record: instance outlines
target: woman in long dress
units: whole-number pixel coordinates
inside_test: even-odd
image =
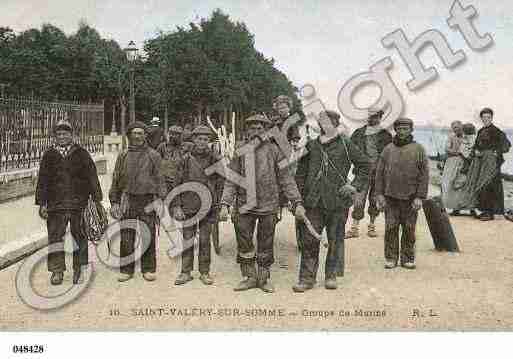
[[[445,164],[441,182],[442,194],[442,201],[445,207],[455,210],[452,214],[458,214],[459,205],[459,195],[453,186],[455,180],[460,172],[460,170],[464,164],[464,160],[461,154],[461,150],[463,138],[463,124],[459,121],[453,121],[451,125],[452,132],[449,136],[446,146],[447,159]]]

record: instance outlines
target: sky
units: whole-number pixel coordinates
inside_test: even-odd
[[[405,103],[405,115],[415,120],[417,124],[446,126],[455,120],[478,123],[478,113],[483,106],[495,109],[495,122],[500,126],[513,129],[513,2],[506,0],[461,0],[462,7],[473,5],[479,15],[472,21],[481,35],[489,32],[495,44],[484,51],[476,52],[469,48],[460,33],[450,28],[446,23],[453,0],[426,0],[422,1],[400,0],[322,0],[317,2],[304,0],[258,0],[246,1],[224,0],[213,1],[133,0],[0,0],[0,26],[9,26],[18,32],[50,22],[68,33],[76,31],[80,20],[84,20],[99,31],[103,37],[115,39],[123,47],[132,39],[141,47],[145,40],[155,37],[159,30],[168,31],[209,16],[215,8],[219,8],[234,20],[244,22],[254,35],[257,49],[276,61],[276,66],[290,78],[296,86],[313,85],[319,98],[327,108],[338,110],[337,96],[344,83],[357,74],[369,70],[370,66],[388,56],[394,62],[390,74]],[[437,79],[414,93],[406,85],[412,76],[396,50],[383,47],[380,39],[397,29],[402,29],[410,41],[429,29],[438,30],[446,37],[453,51],[462,50],[466,56],[466,61],[453,69],[446,69],[431,47],[421,52],[421,59],[426,67],[435,66],[439,75]],[[355,98],[357,106],[364,108],[372,104],[381,93],[375,85],[360,90]]]

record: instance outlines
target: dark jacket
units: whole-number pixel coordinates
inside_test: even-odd
[[[367,143],[365,133],[366,133],[367,125],[362,127],[355,130],[352,134],[350,139],[364,154],[368,154],[367,149]],[[388,144],[392,142],[392,136],[387,130],[383,129],[377,133],[378,137],[377,146],[377,152],[380,154]]]
[[[369,178],[369,159],[346,137],[341,135],[328,143],[322,144],[319,139],[311,141],[307,144],[308,154],[300,160],[296,174],[296,181],[301,194],[304,200],[304,206],[307,208],[324,208],[330,210],[335,210],[351,206],[353,201],[349,198],[342,198],[338,191],[346,184],[348,174],[352,164],[355,166],[355,178],[352,184],[358,191],[363,190],[367,185]],[[329,157],[330,163],[323,159],[323,153]]]
[[[375,183],[375,191],[376,195],[382,195],[398,199],[407,200],[411,200],[415,198],[425,199],[428,193],[429,177],[429,171],[428,160],[424,148],[418,143],[413,142],[400,147],[392,143],[388,145],[381,154],[377,165]]]
[[[488,150],[493,150],[497,155],[497,164],[499,168],[504,162],[504,158],[503,154],[509,152],[511,144],[507,137],[505,133],[492,124],[482,128],[478,131],[474,147],[475,150],[483,151]]]
[[[147,141],[148,145],[153,149],[156,150],[161,143],[165,142],[164,130],[159,126],[150,126],[149,128],[148,126]]]
[[[228,180],[225,181],[224,189],[221,203],[231,206],[235,204],[241,213],[252,213],[260,215],[266,215],[278,212],[280,205],[279,199],[280,191],[282,191],[287,199],[295,206],[301,201],[301,197],[299,193],[295,182],[289,171],[288,167],[280,168],[279,163],[285,158],[282,152],[276,144],[272,141],[267,140],[259,145],[255,150],[254,157],[250,156],[247,161],[254,161],[255,169],[255,178],[248,178],[249,181],[255,181],[256,190],[256,207],[249,209],[242,206],[247,204],[246,192],[243,188]],[[246,168],[246,156],[241,156],[234,159],[230,167],[236,172],[245,176]]]
[[[164,142],[158,146],[157,151],[160,155],[162,159],[161,166],[162,174],[167,187],[167,191],[171,191],[175,187],[178,185],[177,183],[183,160],[184,156],[180,145],[175,146],[169,143]]]
[[[76,144],[73,144],[65,158],[57,149],[51,148],[46,151],[43,156],[40,165],[35,197],[35,205],[46,205],[49,211],[60,210],[80,210],[86,207],[89,197],[92,196],[95,201],[102,201],[102,192],[97,173],[96,166],[89,153],[83,148]]]
[[[130,155],[129,150],[125,150],[118,155],[112,177],[112,182],[109,194],[110,203],[121,203],[121,197],[124,192],[133,195],[154,195],[163,198],[166,196],[166,190],[161,171],[161,156],[154,150],[145,145],[144,150],[135,152],[134,155],[138,157],[137,162],[131,168],[128,156]]]
[[[205,170],[219,160],[220,156],[213,151],[209,150],[205,153],[201,154],[196,154],[194,148],[190,153],[186,153],[179,169],[176,184],[179,185],[190,182],[200,183],[206,186],[209,190],[212,197],[212,202],[211,209],[215,209],[219,205],[220,197],[224,182],[222,177],[216,173],[209,175],[205,174]],[[200,197],[195,192],[187,191],[180,194],[179,202],[184,213],[189,215],[194,214],[200,209],[202,203]],[[173,202],[173,205],[177,205],[178,203]]]

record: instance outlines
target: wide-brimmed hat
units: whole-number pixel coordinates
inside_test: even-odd
[[[153,125],[154,124],[158,124],[156,125],[160,124],[160,119],[157,117],[153,117],[151,121],[149,122]]]
[[[70,123],[66,120],[61,120],[57,122],[53,129],[54,133],[59,130],[64,130],[72,132],[73,130],[73,129]]]
[[[249,125],[252,123],[261,123],[265,126],[273,125],[272,124],[272,122],[265,116],[260,114],[256,114],[246,118],[245,123]]]

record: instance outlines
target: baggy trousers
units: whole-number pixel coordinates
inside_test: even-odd
[[[369,203],[368,209],[368,213],[370,217],[376,217],[379,215],[379,211],[377,208],[377,201],[375,191],[375,180],[376,170],[374,167],[370,172],[368,185],[361,191],[356,193],[358,200],[354,202],[361,204],[354,207],[352,214],[352,218],[358,221],[364,219],[365,206],[367,198]]]
[[[274,241],[274,236],[276,221],[276,214],[270,214],[262,215],[258,214],[247,213],[238,215],[238,229],[237,244],[238,250],[237,259],[237,263],[253,265],[255,260],[260,268],[269,269],[274,262],[274,255],[273,251]],[[253,233],[257,225],[257,246],[255,252],[255,246],[253,242]]]
[[[48,212],[47,224],[48,238],[51,251],[49,252],[48,257],[47,264],[49,272],[63,272],[66,270],[64,246],[64,238],[68,223],[70,223],[71,233],[75,242],[78,246],[78,250],[73,250],[73,269],[76,270],[88,263],[88,244],[87,239],[83,234],[81,226],[82,210],[72,210],[64,211],[52,211]]]
[[[408,262],[413,262],[415,258],[415,230],[418,212],[412,208],[413,200],[403,200],[390,197],[386,197],[385,218],[385,246],[384,244],[385,260],[397,263],[399,258],[399,229],[402,229],[400,254],[401,264]]]
[[[199,244],[198,265],[200,274],[205,274],[209,273],[211,260],[211,242],[210,238],[211,234],[211,223],[207,217],[199,222]],[[194,238],[198,230],[198,225],[196,224],[183,228],[183,241],[184,239],[182,257],[182,273],[189,273],[193,270],[194,260]]]
[[[326,228],[328,243],[328,251],[325,264],[325,278],[330,279],[335,278],[338,272],[343,273],[344,267],[345,246],[344,243],[345,225],[347,221],[348,213],[348,209],[344,208],[333,210],[329,210],[317,208],[306,208],[306,215],[317,233],[322,233],[323,229]],[[301,260],[299,278],[299,282],[314,284],[316,281],[316,277],[319,265],[320,241],[313,236],[307,228],[305,224],[301,221],[300,226],[303,245],[301,253]]]
[[[156,244],[155,239],[156,233],[156,222],[157,220],[155,212],[146,213],[144,208],[153,201],[153,195],[129,195],[129,206],[128,213],[125,214],[121,223],[121,231],[120,254],[122,260],[127,262],[120,266],[120,273],[133,274],[135,269],[135,247],[136,239],[138,244],[144,251],[140,259],[141,263],[141,273],[156,273]],[[139,229],[140,235],[136,238],[136,229]],[[137,225],[134,225],[137,220],[141,222]]]

